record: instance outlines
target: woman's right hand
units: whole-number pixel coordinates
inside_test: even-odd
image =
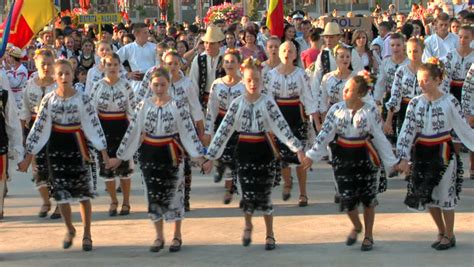
[[[408,161],[404,159],[402,160],[401,160],[399,164],[395,166],[395,169],[404,173],[407,175],[409,175],[410,171],[410,166]]]
[[[393,134],[393,132],[392,121],[390,120],[386,120],[383,126],[383,129],[385,134],[389,134],[389,135]]]
[[[114,170],[119,167],[122,162],[123,161],[117,158],[110,158],[108,161],[108,165],[110,169]]]
[[[28,168],[31,163],[33,156],[34,155],[28,154],[27,154],[21,162],[17,164],[18,168],[18,171],[23,172],[27,172]]]
[[[208,134],[204,134],[201,139],[202,143],[205,147],[208,147],[210,144],[211,140],[211,136]]]

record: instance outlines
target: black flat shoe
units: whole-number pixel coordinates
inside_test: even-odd
[[[58,207],[57,205],[53,213],[51,214],[50,219],[56,220],[54,219],[59,219],[61,218],[61,214]]]
[[[38,217],[43,218],[45,218],[50,210],[51,208],[51,204],[43,204],[40,209],[39,214],[38,212]]]
[[[177,252],[181,250],[182,243],[182,239],[178,238],[175,237],[172,242],[177,241],[178,243],[178,245],[171,245],[169,248],[169,252]]]
[[[269,239],[273,241],[272,243],[265,243],[265,250],[269,251],[270,250],[274,250],[276,247],[276,241],[274,237],[272,236],[267,236],[266,239],[269,240]]]
[[[253,228],[247,228],[245,229],[244,230],[244,235],[242,239],[242,245],[246,247],[250,245],[252,240],[251,241],[251,236]],[[249,237],[247,239],[245,236],[246,233],[249,233]]]
[[[438,238],[441,239],[438,241],[433,242],[431,245],[432,248],[435,248],[439,245],[442,238],[444,237],[444,234],[438,234]]]
[[[355,238],[353,238],[349,235],[347,238],[346,243],[347,246],[351,246],[355,244],[357,240],[358,234],[360,234],[362,230],[363,229],[353,229],[353,230],[356,234]]]
[[[72,246],[74,237],[75,237],[76,233],[76,231],[72,232],[70,232],[66,233],[65,237],[63,241],[63,248],[66,249],[70,248]]]
[[[160,250],[164,248],[164,242],[165,244],[164,240],[156,239],[152,245],[149,250],[150,252],[154,252],[156,253],[160,251]]]
[[[293,184],[292,185],[293,178],[291,178],[290,184],[285,184],[283,188],[282,197],[283,201],[288,201],[291,197],[291,192]],[[285,192],[286,191],[288,192]]]
[[[443,243],[438,244],[435,248],[437,250],[447,250],[453,247],[455,247],[456,243],[456,240],[454,236],[451,238],[444,236],[443,239],[447,239],[449,242],[450,243],[442,244]]]
[[[230,204],[232,200],[233,196],[233,193],[231,191],[227,190],[225,193],[223,203],[226,205]]]
[[[335,204],[339,204],[341,202],[341,198],[339,193],[336,193],[334,197],[334,202]]]
[[[304,207],[308,206],[308,199],[306,195],[300,195],[299,201],[298,202],[298,206],[300,207]]]
[[[85,251],[91,251],[93,248],[92,239],[88,237],[84,237],[82,243],[83,241],[82,246],[82,250]]]
[[[361,251],[371,251],[373,249],[373,245],[374,243],[373,238],[367,237],[365,237],[363,242],[362,243],[361,247]],[[364,244],[365,240],[367,240],[371,243],[369,244]]]
[[[113,202],[110,204],[109,211],[109,215],[110,217],[114,217],[117,216],[118,212],[117,214],[117,208],[118,204],[117,202]]]
[[[130,214],[130,205],[126,205],[124,204],[123,203],[122,208],[119,214],[121,216],[125,216]]]

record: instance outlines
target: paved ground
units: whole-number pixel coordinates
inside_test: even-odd
[[[259,214],[254,220],[253,245],[244,248],[241,244],[243,221],[241,212],[237,208],[237,200],[228,205],[222,205],[223,184],[214,184],[211,177],[195,174],[192,195],[192,209],[183,224],[183,250],[173,255],[166,250],[156,254],[147,251],[154,238],[154,228],[147,218],[142,186],[138,175],[133,176],[132,215],[125,217],[110,218],[107,214],[109,200],[101,183],[99,191],[101,195],[93,201],[93,231],[94,251],[86,253],[80,249],[82,231],[77,205],[73,206],[75,224],[78,231],[74,246],[65,252],[62,248],[62,241],[65,231],[62,222],[38,218],[39,198],[30,181],[30,174],[15,174],[6,203],[5,218],[0,224],[0,266],[95,266],[255,266],[467,266],[474,266],[474,180],[465,180],[461,202],[456,215],[456,235],[458,243],[456,248],[441,252],[431,249],[430,245],[437,233],[429,214],[408,211],[402,203],[406,190],[406,184],[400,177],[389,180],[389,190],[379,197],[380,205],[377,209],[375,229],[375,249],[370,252],[360,252],[360,241],[352,247],[345,246],[344,242],[351,226],[346,215],[339,213],[332,201],[334,193],[331,171],[326,163],[316,164],[308,182],[310,205],[305,208],[297,208],[297,189],[293,189],[294,197],[288,202],[281,201],[281,187],[274,189],[275,219],[275,235],[278,247],[275,251],[266,252],[263,247],[265,235],[263,220]],[[168,245],[172,238],[172,224],[166,224],[165,229]]]

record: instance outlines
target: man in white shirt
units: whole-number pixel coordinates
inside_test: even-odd
[[[135,93],[139,88],[140,84],[146,71],[155,65],[156,51],[156,45],[148,41],[149,33],[148,26],[144,23],[135,23],[133,29],[133,33],[136,38],[134,42],[124,46],[117,51],[122,63],[128,60],[131,70],[128,75],[129,79],[132,79],[131,84]]]
[[[317,84],[319,85],[324,75],[325,74],[336,69],[336,64],[333,52],[334,47],[339,43],[341,36],[341,32],[338,23],[334,22],[330,22],[326,24],[324,31],[321,35],[324,39],[326,46],[321,52],[318,56],[315,63],[315,67],[312,79],[312,90],[314,89],[314,85]],[[355,49],[351,49],[351,66],[352,70],[358,72],[363,70],[363,66],[362,61],[358,53]]]
[[[198,94],[202,107],[206,109],[211,85],[215,79],[224,76],[225,73],[222,67],[222,57],[220,54],[220,50],[221,42],[226,38],[220,29],[214,25],[210,25],[207,29],[205,35],[200,39],[204,42],[205,52],[195,57],[192,62],[189,75],[191,79],[197,86],[199,90]]]
[[[386,57],[387,57],[391,56],[390,41],[390,33],[392,25],[389,21],[384,21],[379,24],[378,29],[379,36],[372,41],[371,45],[378,45],[381,49],[381,53],[382,59]]]
[[[459,37],[455,34],[448,32],[449,26],[449,15],[445,13],[440,13],[436,19],[435,23],[436,27],[436,32],[428,37],[425,41],[425,47],[422,58],[422,61],[425,62],[432,57],[436,57],[443,60],[446,56],[449,51],[457,48],[459,41]]]

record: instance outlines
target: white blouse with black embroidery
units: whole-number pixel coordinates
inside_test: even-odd
[[[37,84],[37,75],[36,77],[30,78],[27,82],[23,90],[23,97],[22,101],[23,101],[22,109],[20,113],[20,119],[28,122],[31,120],[32,114],[38,114],[42,98],[47,94],[53,91],[57,88],[57,84],[55,82],[48,86],[42,87]]]
[[[119,79],[114,85],[110,85],[104,78],[95,83],[90,92],[90,95],[92,99],[93,106],[96,108],[98,112],[125,112],[128,118],[132,118],[134,106],[134,95],[133,90],[130,84],[127,80],[123,79]]]
[[[412,146],[418,134],[430,136],[450,131],[453,129],[462,142],[472,151],[474,148],[474,130],[467,124],[459,103],[455,97],[450,94],[446,94],[434,101],[429,101],[423,94],[412,99],[409,104],[407,110],[406,117],[399,135],[397,143],[397,155],[403,159],[410,160]]]
[[[449,51],[446,57],[443,61],[445,64],[445,73],[447,74],[443,82],[443,86],[442,88],[445,93],[450,93],[450,81],[463,81],[465,80],[471,66],[474,61],[474,49],[468,56],[462,57],[456,49]]]
[[[410,62],[407,57],[401,64],[397,64],[390,58],[385,58],[379,67],[379,72],[377,76],[377,80],[374,89],[374,100],[380,102],[381,102],[387,92],[390,92],[392,86],[396,71],[400,66],[406,65]]]
[[[304,106],[306,115],[311,115],[317,111],[317,106],[310,87],[310,78],[302,68],[296,67],[294,71],[287,75],[280,74],[277,68],[269,71],[264,80],[264,88],[261,92],[277,98],[282,98],[299,97],[300,101]]]
[[[338,102],[342,101],[343,94],[343,90],[346,83],[349,79],[357,74],[353,72],[345,79],[341,79],[336,76],[336,71],[332,71],[324,75],[321,82],[320,86],[315,86],[313,91],[316,97],[317,101],[317,108],[318,112],[322,113],[326,113],[332,104],[338,103]]]
[[[191,157],[195,158],[205,155],[203,154],[204,148],[199,139],[195,130],[193,121],[188,110],[186,102],[181,101],[171,100],[162,106],[158,106],[153,102],[153,98],[149,98],[139,103],[125,135],[117,152],[117,158],[124,160],[131,160],[133,156],[141,144],[141,140],[142,134],[146,134],[154,136],[168,136],[178,134],[179,138],[185,149]]]
[[[107,147],[105,136],[100,124],[96,111],[92,104],[90,97],[77,91],[73,96],[66,98],[59,97],[54,90],[46,95],[42,100],[38,116],[26,140],[26,152],[32,154],[37,154],[49,140],[54,123],[65,125],[74,124],[81,124],[81,129],[87,138],[98,151],[103,150]]]
[[[231,86],[226,85],[222,79],[223,78],[218,78],[212,83],[207,108],[205,127],[205,133],[210,135],[214,134],[214,126],[220,109],[227,111],[229,108],[233,100],[240,96],[244,94],[245,90],[245,85],[241,82]]]
[[[90,92],[94,84],[95,83],[105,77],[105,73],[99,70],[99,66],[100,65],[96,64],[87,72],[87,75],[85,87],[84,91],[86,94],[90,94]],[[124,65],[121,65],[120,74],[120,78],[128,80],[127,79],[127,73],[123,66]]]
[[[232,102],[209,147],[206,157],[213,160],[219,158],[222,154],[228,141],[234,132],[256,133],[273,132],[280,141],[286,145],[294,152],[304,149],[302,143],[293,134],[282,114],[272,97],[262,94],[258,100],[252,103],[247,100],[244,95],[237,98]]]
[[[462,109],[464,113],[469,115],[474,116],[474,63],[470,68],[465,79],[465,81],[462,90],[462,98],[461,103]]]
[[[392,146],[385,136],[382,130],[382,119],[375,106],[367,103],[361,108],[356,111],[348,108],[344,102],[339,102],[331,107],[328,112],[325,120],[312,148],[306,152],[306,156],[310,158],[314,161],[318,161],[327,154],[326,149],[330,142],[334,140],[336,135],[346,138],[353,138],[372,137],[371,141],[375,147],[386,169],[390,170],[398,161],[392,151]]]
[[[421,94],[422,92],[419,86],[417,78],[417,74],[412,71],[407,64],[399,67],[395,74],[395,78],[391,87],[391,96],[389,100],[385,105],[386,105],[387,110],[391,110],[394,112],[398,112],[400,109],[402,98],[409,98],[411,99]]]

